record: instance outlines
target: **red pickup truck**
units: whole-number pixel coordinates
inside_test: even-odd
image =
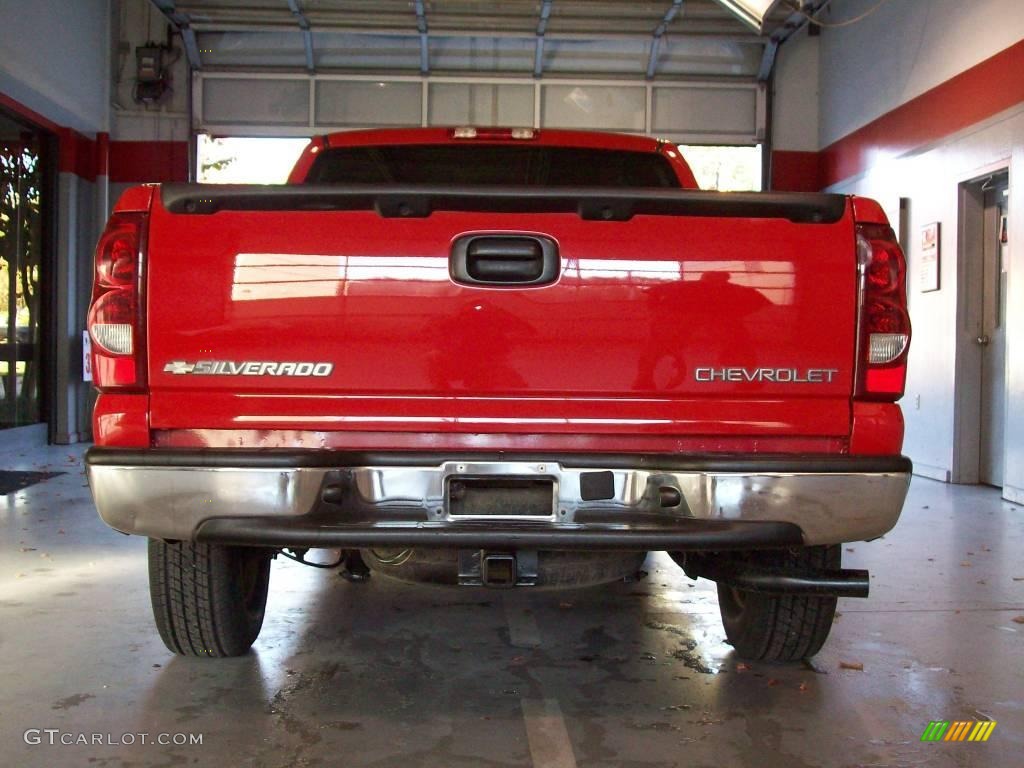
[[[285,186],[149,185],[123,194],[97,246],[90,326],[97,399],[87,473],[99,514],[113,529],[149,537],[150,587],[157,626],[168,648],[181,655],[232,656],[248,650],[263,622],[271,560],[279,551],[301,559],[310,548],[336,549],[355,575],[362,566],[403,579],[487,586],[575,586],[619,578],[635,570],[648,551],[667,551],[690,576],[716,580],[726,637],[742,657],[783,661],[813,656],[828,636],[838,596],[867,596],[868,573],[841,568],[841,543],[881,537],[899,517],[910,478],[901,413],[909,338],[904,257],[879,205],[868,199],[822,194],[701,192],[674,144],[615,134],[525,129],[454,128],[345,132],[311,140]]]

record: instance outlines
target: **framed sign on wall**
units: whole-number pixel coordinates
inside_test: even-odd
[[[939,291],[940,287],[940,222],[934,222],[921,227],[920,254],[918,262],[918,285],[921,292]]]

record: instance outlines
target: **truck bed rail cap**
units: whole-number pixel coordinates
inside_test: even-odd
[[[623,190],[581,187],[481,186],[320,185],[221,185],[161,184],[161,204],[173,214],[209,215],[220,211],[319,211],[374,210],[384,218],[423,218],[436,210],[478,212],[537,213],[575,213],[585,220],[626,221],[637,215],[755,218],[781,218],[797,223],[834,224],[843,217],[848,203],[845,196],[832,194],[720,192],[692,190],[637,189]]]

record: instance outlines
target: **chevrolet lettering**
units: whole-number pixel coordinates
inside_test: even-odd
[[[724,367],[719,368],[701,367],[695,370],[695,379],[700,382],[761,382],[784,383],[831,383],[838,373],[838,368],[810,368],[806,369],[790,368],[766,368]]]

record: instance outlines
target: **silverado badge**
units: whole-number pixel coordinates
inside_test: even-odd
[[[178,375],[190,374],[195,375],[260,376],[327,377],[333,371],[333,363],[325,362],[234,361],[212,360],[201,360],[196,362],[176,361],[169,362],[163,367],[163,372]]]

